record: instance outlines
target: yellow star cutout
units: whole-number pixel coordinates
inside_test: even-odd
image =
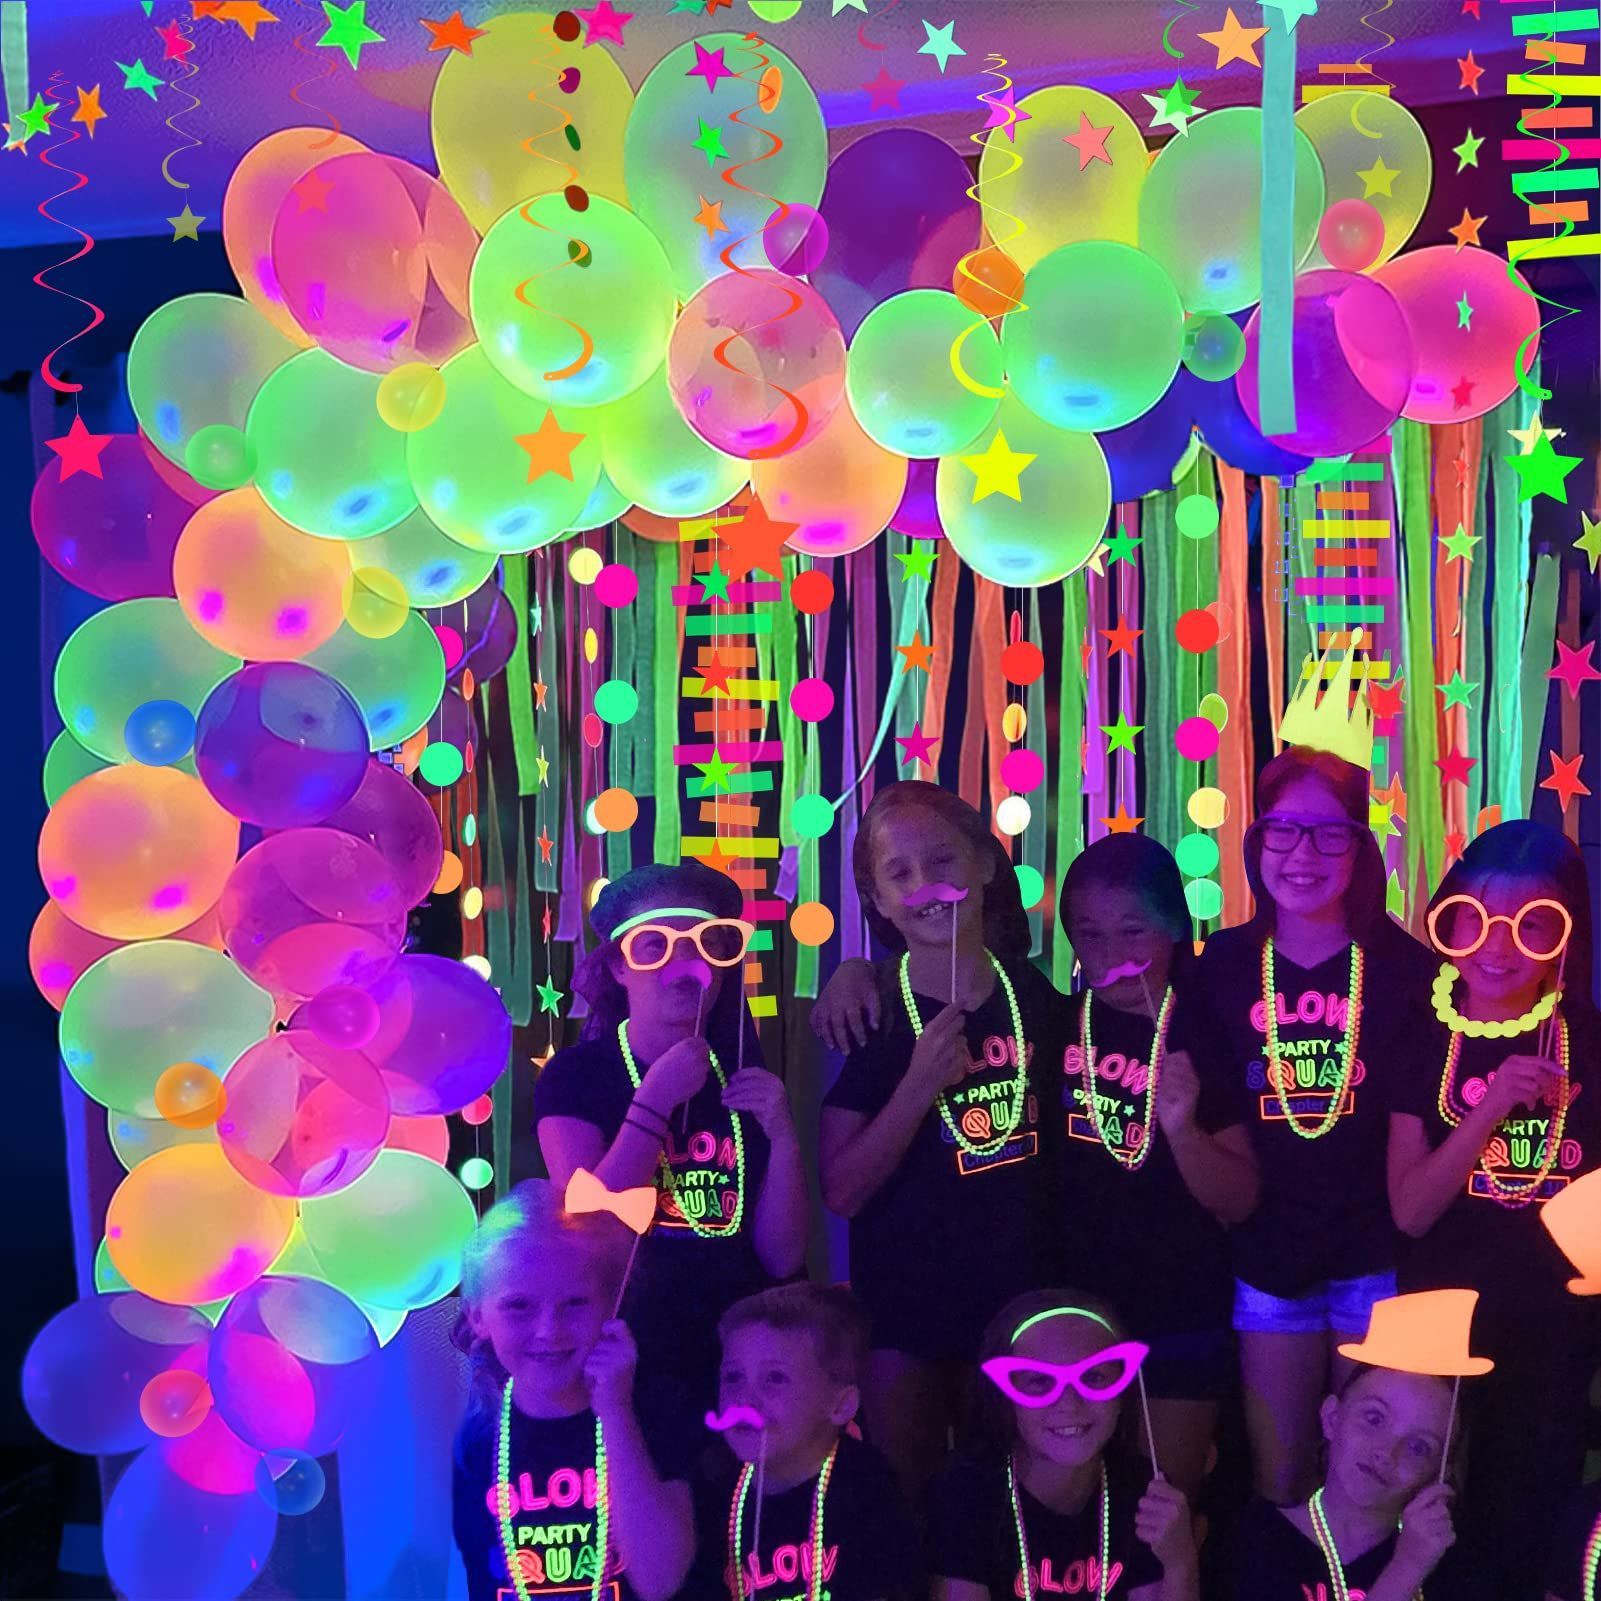
[[[537,771],[537,787],[544,787],[548,780],[549,763],[544,753],[542,744],[535,760]]]
[[[1395,178],[1400,175],[1400,170],[1388,168],[1380,154],[1372,167],[1356,174],[1363,181],[1364,187],[1363,199],[1367,199],[1377,194],[1393,198],[1392,185]]]
[[[1105,578],[1104,561],[1109,549],[1103,541],[1096,548],[1085,562],[1085,568],[1093,571],[1100,577]]]
[[[972,502],[977,504],[993,493],[1001,493],[1021,503],[1020,476],[1035,459],[1037,455],[1015,452],[1008,446],[1003,429],[998,431],[988,447],[982,454],[961,456],[960,460],[976,474]]]
[[[1542,437],[1554,440],[1564,437],[1564,431],[1559,429],[1549,429],[1544,426],[1542,418],[1537,415],[1526,429],[1507,429],[1508,434],[1521,444],[1521,454],[1526,455],[1531,454]]]
[[[165,218],[174,229],[173,241],[188,239],[198,242],[198,229],[200,224],[206,220],[205,216],[194,215],[187,201],[180,215]]]
[[[1248,29],[1241,25],[1231,5],[1227,11],[1225,23],[1221,29],[1209,32],[1201,32],[1198,37],[1216,47],[1218,53],[1217,66],[1221,68],[1233,60],[1241,60],[1259,68],[1261,64],[1256,52],[1256,44],[1268,31],[1267,27]]]

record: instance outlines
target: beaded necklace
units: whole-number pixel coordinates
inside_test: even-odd
[[[812,1560],[807,1601],[820,1601],[822,1590],[825,1498],[838,1453],[837,1441],[822,1465],[815,1488],[809,1538]],[[754,1464],[747,1463],[742,1467],[731,1504],[727,1547],[733,1552],[735,1583],[735,1601],[745,1601],[743,1558],[743,1529],[745,1504],[750,1483],[755,1471]]]
[[[517,1559],[511,1523],[510,1502],[511,1491],[509,1466],[513,1381],[509,1380],[504,1388],[498,1446],[498,1482],[500,1497],[500,1532],[509,1574],[519,1601],[530,1601],[530,1592]],[[609,1492],[607,1462],[602,1423],[597,1415],[595,1425],[595,1468],[597,1491],[595,1531],[596,1566],[591,1583],[591,1601],[598,1601],[607,1565],[609,1528]]]
[[[1327,1111],[1315,1127],[1303,1126],[1290,1106],[1283,1082],[1283,1064],[1280,1058],[1277,1025],[1277,995],[1274,971],[1274,944],[1271,936],[1264,941],[1262,957],[1262,982],[1268,1052],[1267,1072],[1284,1117],[1292,1131],[1304,1139],[1314,1140],[1323,1136],[1332,1128],[1340,1115],[1356,1058],[1362,1004],[1365,961],[1361,946],[1352,941],[1343,1051],[1340,1074]]]
[[[1323,1488],[1319,1486],[1308,1503],[1309,1513],[1318,1545],[1324,1557],[1330,1575],[1335,1601],[1350,1601],[1350,1593],[1345,1577],[1343,1565],[1322,1507]],[[1425,1601],[1423,1592],[1420,1588],[1414,1595],[1413,1601]]]
[[[1596,1601],[1596,1586],[1598,1569],[1601,1569],[1601,1519],[1598,1520],[1589,1537],[1584,1557],[1583,1576],[1583,1601]]]
[[[707,1226],[694,1217],[679,1203],[680,1214],[696,1236],[705,1239],[729,1237],[737,1233],[742,1221],[745,1184],[745,1158],[741,1117],[738,1112],[730,1110],[736,1164],[735,1187],[735,1207],[733,1217],[719,1227]],[[626,1019],[618,1024],[617,1037],[623,1059],[633,1087],[637,1092],[641,1082],[641,1076],[629,1045]],[[664,1187],[678,1200],[676,1178],[664,1153],[660,1160]],[[711,1067],[721,1088],[727,1090],[727,1079],[714,1051],[709,1051]]]
[[[1164,1053],[1170,1012],[1174,998],[1173,988],[1168,985],[1156,1021],[1148,1068],[1143,1117],[1144,1139],[1133,1155],[1126,1155],[1117,1147],[1107,1141],[1100,1115],[1095,1079],[1095,1060],[1091,1021],[1093,996],[1086,994],[1081,1013],[1080,1042],[1090,1119],[1103,1146],[1118,1164],[1131,1174],[1139,1170],[1147,1158],[1154,1143],[1156,1130],[1153,1117],[1161,1059]]]
[[[1021,1568],[1023,1601],[1034,1601],[1034,1589],[1023,1514],[1017,1483],[1015,1457],[1008,1456],[1008,1486]],[[1099,1601],[1106,1601],[1110,1560],[1110,1498],[1107,1471],[1103,1461],[1101,1467],[1100,1524]]]
[[[1451,998],[1453,988],[1461,973],[1453,964],[1442,964],[1433,985],[1432,994],[1435,1015],[1455,1035],[1496,1038],[1516,1037],[1533,1029],[1550,1017],[1559,999],[1558,990],[1546,991],[1532,1008],[1517,1018],[1498,1021],[1484,1021],[1465,1018],[1455,1008]]]

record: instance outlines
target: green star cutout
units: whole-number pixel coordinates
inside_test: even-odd
[[[1502,457],[1519,476],[1519,503],[1543,494],[1565,505],[1567,501],[1565,478],[1581,464],[1582,457],[1559,454],[1553,449],[1548,436],[1542,435],[1529,453]]]
[[[1587,514],[1581,512],[1583,524],[1583,532],[1574,544],[1574,548],[1582,552],[1587,558],[1590,571],[1595,574],[1601,561],[1601,523],[1593,519]]]
[[[833,0],[831,15],[836,16],[843,10],[848,8],[857,10],[865,14],[867,13],[866,0]]]
[[[941,74],[944,74],[948,60],[952,56],[965,56],[965,50],[955,42],[953,37],[954,21],[949,22],[937,30],[925,19],[922,24],[927,35],[925,43],[918,48],[918,53],[932,55],[937,59]]]
[[[1476,683],[1471,683],[1466,680],[1458,669],[1447,684],[1435,686],[1444,699],[1444,707],[1448,709],[1453,706],[1471,707],[1471,698],[1480,686]]]
[[[1107,754],[1120,749],[1134,752],[1133,737],[1143,731],[1144,725],[1132,725],[1127,722],[1125,717],[1121,711],[1115,725],[1099,725],[1102,731],[1107,737]]]
[[[59,107],[55,104],[44,102],[41,94],[36,92],[33,104],[19,113],[18,120],[26,131],[17,142],[25,144],[27,138],[35,134],[44,134],[48,131],[50,118]]]
[[[702,151],[706,156],[709,168],[718,159],[728,159],[727,153],[723,146],[721,128],[713,124],[709,124],[703,119],[697,118],[698,126],[698,136],[692,143],[692,147]]]
[[[1441,537],[1440,543],[1447,553],[1449,560],[1471,560],[1473,547],[1480,541],[1479,536],[1469,535],[1460,522],[1453,534]]]
[[[542,1012],[559,1015],[559,1005],[564,993],[557,988],[548,978],[535,986],[540,998],[540,1008]]]
[[[1165,125],[1173,127],[1180,135],[1187,135],[1187,121],[1201,114],[1204,109],[1196,107],[1197,92],[1188,90],[1179,76],[1160,96],[1141,94],[1155,114],[1150,125],[1153,129]]]
[[[1356,174],[1363,181],[1364,189],[1363,198],[1368,199],[1375,195],[1393,198],[1392,187],[1394,179],[1400,175],[1400,169],[1391,169],[1386,166],[1381,155],[1376,155],[1373,166]]]
[[[1391,805],[1387,802],[1370,801],[1369,812],[1369,827],[1381,845],[1400,832],[1393,820]]]
[[[1458,328],[1471,330],[1471,320],[1474,308],[1470,304],[1464,291],[1462,297],[1456,304],[1459,319]]]
[[[1131,536],[1121,528],[1105,541],[1105,550],[1110,561],[1115,564],[1119,560],[1135,566],[1133,552],[1143,542],[1142,538]]]
[[[715,599],[727,603],[729,599],[728,587],[729,575],[716,561],[701,580],[701,589],[700,604],[706,604]]]
[[[733,773],[733,769],[721,756],[720,751],[714,747],[713,758],[708,762],[694,764],[702,776],[702,793],[709,793],[716,789],[726,792],[730,789],[729,780]]]
[[[549,762],[544,753],[542,745],[539,752],[535,759],[535,763],[537,771],[537,786],[543,788],[548,781]]]
[[[364,45],[384,42],[384,37],[367,24],[365,13],[367,0],[353,0],[345,7],[336,6],[331,0],[321,0],[328,24],[323,36],[315,42],[320,47],[334,47],[342,50],[353,69],[359,70],[361,49]]]
[[[141,59],[137,59],[131,66],[120,62],[115,63],[124,76],[124,90],[140,90],[146,93],[152,100],[156,99],[156,91],[163,81],[149,72],[144,66]]]
[[[676,0],[669,14],[675,14],[684,13],[700,15],[704,15],[704,0]]]
[[[1475,136],[1470,128],[1461,144],[1453,148],[1453,152],[1458,158],[1458,173],[1468,166],[1478,167],[1478,152],[1484,141],[1483,137]]]
[[[540,633],[542,629],[543,616],[542,605],[536,596],[531,602],[529,611],[530,633],[535,636]]]
[[[903,582],[915,576],[931,582],[933,577],[933,564],[937,553],[931,544],[922,548],[914,548],[903,553],[896,553],[894,558],[903,565]]]

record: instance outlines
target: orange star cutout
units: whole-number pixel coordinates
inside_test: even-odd
[[[1133,833],[1144,820],[1144,816],[1130,816],[1120,801],[1114,817],[1103,817],[1101,821],[1111,834]]]
[[[926,671],[931,671],[932,645],[923,643],[920,628],[915,634],[909,645],[894,647],[905,658],[902,671],[909,672],[918,667]]]
[[[551,854],[555,841],[549,837],[543,825],[536,841],[541,853],[541,861],[546,864],[551,862]]]
[[[1473,218],[1468,208],[1464,207],[1461,221],[1448,231],[1456,241],[1456,248],[1458,253],[1468,244],[1482,246],[1478,231],[1488,219],[1484,217]]]
[[[1458,58],[1457,63],[1460,73],[1459,88],[1469,89],[1477,96],[1479,92],[1477,83],[1486,70],[1477,64],[1470,48],[1465,58]]]
[[[798,524],[775,521],[768,514],[759,496],[753,495],[749,509],[739,523],[721,528],[722,551],[721,562],[731,579],[748,578],[752,571],[760,570],[777,579],[783,578],[782,557],[786,541],[798,529]]]
[[[220,20],[236,22],[251,41],[255,40],[257,27],[264,22],[277,23],[278,17],[257,0],[225,0],[213,14]]]
[[[721,221],[720,211],[722,202],[709,202],[704,195],[700,195],[701,209],[695,214],[693,221],[704,228],[709,239],[714,239],[719,232],[730,231],[727,225]]]
[[[729,680],[735,669],[732,665],[724,663],[719,652],[714,650],[710,658],[700,666],[698,670],[707,691],[720,691],[726,696],[731,694]]]
[[[429,31],[432,37],[428,48],[430,53],[446,49],[454,49],[471,57],[473,40],[485,34],[487,30],[468,26],[463,20],[461,12],[457,10],[446,22],[439,22],[419,18],[420,25]]]
[[[225,0],[191,0],[191,16],[193,20],[209,17],[221,19],[220,15],[224,8]]]
[[[328,213],[327,198],[334,186],[313,168],[291,186],[291,191],[296,196],[299,214],[313,209]]]
[[[1403,707],[1403,697],[1404,679],[1398,679],[1393,685],[1369,684],[1368,697],[1373,717],[1377,721],[1391,720],[1400,715]]]
[[[1120,653],[1133,654],[1134,642],[1143,635],[1144,630],[1130,627],[1124,615],[1120,613],[1116,628],[1096,630],[1108,641],[1108,657]]]
[[[533,685],[535,696],[535,710],[543,710],[546,704],[547,686],[543,681],[536,680]]]
[[[1233,60],[1241,60],[1259,68],[1261,64],[1256,52],[1256,43],[1268,33],[1267,27],[1248,29],[1241,24],[1232,7],[1228,7],[1224,27],[1215,31],[1198,33],[1199,38],[1215,46],[1218,54],[1217,67],[1221,68]]]
[[[581,433],[570,433],[562,430],[552,409],[548,408],[537,432],[516,437],[516,443],[528,453],[530,458],[527,482],[532,483],[545,474],[553,472],[569,481],[574,481],[570,455],[587,436]]]
[[[91,89],[85,89],[80,86],[77,91],[78,99],[77,107],[70,120],[75,123],[82,123],[86,125],[88,134],[92,139],[98,121],[104,119],[107,114],[102,108],[99,100],[101,86],[97,84]]]
[[[725,875],[729,875],[731,865],[735,859],[722,850],[720,840],[714,839],[712,849],[693,859]]]
[[[1375,787],[1372,792],[1372,799],[1389,805],[1392,817],[1397,821],[1405,823],[1407,816],[1407,797],[1401,783],[1399,775],[1394,775],[1387,787],[1381,789]]]

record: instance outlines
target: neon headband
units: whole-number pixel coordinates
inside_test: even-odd
[[[701,908],[677,907],[652,908],[629,918],[613,928],[608,938],[615,939],[634,928],[659,918],[670,917],[690,917],[708,921],[718,921],[716,914]]]
[[[1064,1306],[1041,1311],[1024,1320],[1012,1333],[1009,1344],[1014,1345],[1021,1336],[1032,1327],[1046,1320],[1062,1316],[1078,1316],[1092,1321],[1110,1333],[1116,1332],[1108,1321],[1100,1315],[1087,1309],[1069,1306]]]

